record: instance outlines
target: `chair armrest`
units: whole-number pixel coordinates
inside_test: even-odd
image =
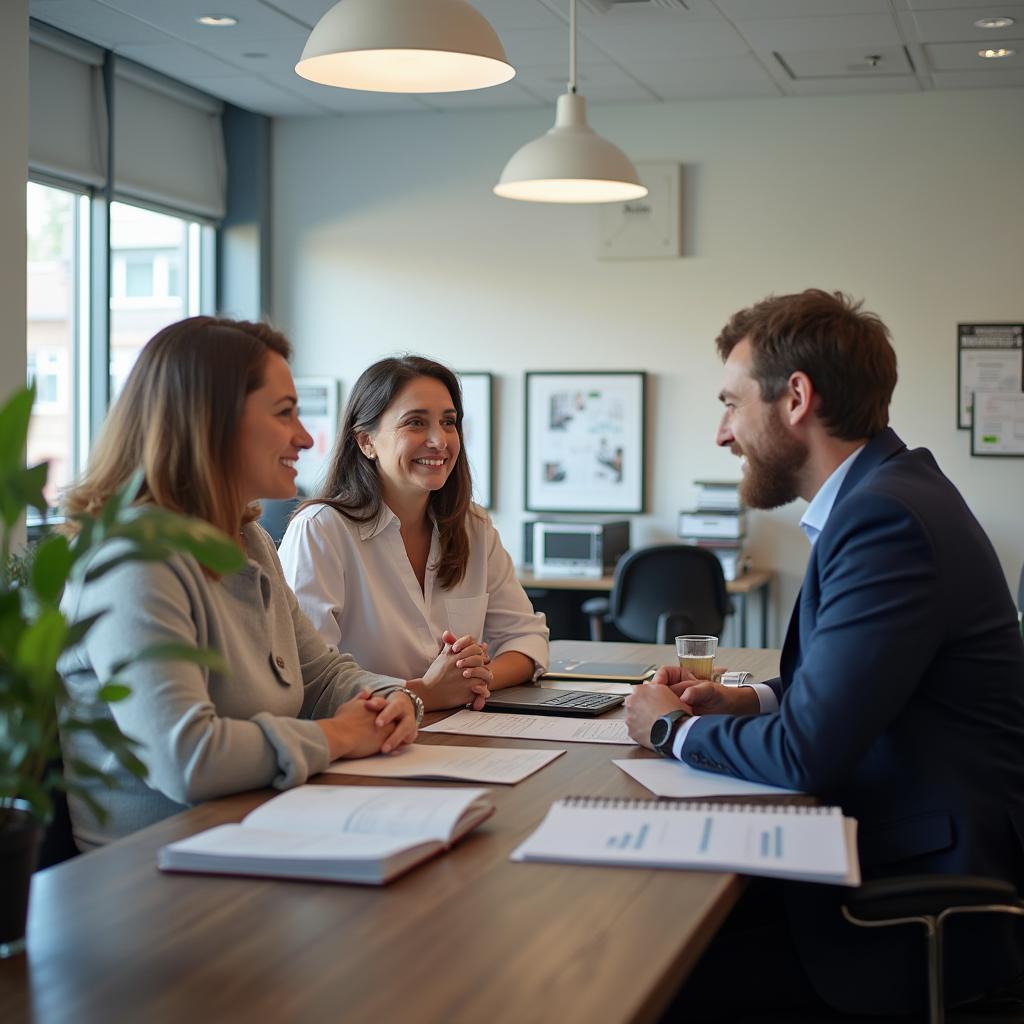
[[[608,598],[604,597],[594,597],[586,600],[580,606],[583,613],[589,616],[594,616],[603,617],[609,613],[610,607],[610,602]]]
[[[974,876],[944,875],[909,875],[871,881],[852,891],[845,901],[846,907],[853,916],[865,921],[880,921],[911,917],[936,916],[951,908],[1000,904],[1017,907],[1024,907],[1013,885],[1003,880]]]

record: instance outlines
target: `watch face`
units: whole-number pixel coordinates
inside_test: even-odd
[[[653,746],[656,750],[661,751],[662,747],[668,739],[671,733],[673,723],[664,716],[656,719],[651,728],[650,738]]]

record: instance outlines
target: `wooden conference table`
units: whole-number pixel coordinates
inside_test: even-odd
[[[654,756],[639,748],[567,743],[567,753],[517,786],[492,786],[497,814],[449,851],[383,888],[258,879],[160,874],[155,866],[158,847],[216,824],[237,820],[273,793],[260,790],[204,804],[102,849],[34,876],[27,955],[0,962],[0,1020],[6,1024],[144,1021],[148,1024],[317,1021],[488,1024],[653,1022],[694,964],[742,891],[742,880],[731,874],[510,863],[509,854],[539,823],[553,800],[569,794],[646,797],[649,793],[610,763],[612,758]],[[642,645],[559,642],[559,656],[670,660],[673,650]],[[723,651],[721,664],[751,670],[759,680],[777,673],[777,652],[763,650]],[[426,733],[423,743],[545,747],[543,742]],[[323,784],[394,784],[387,781],[325,776]]]

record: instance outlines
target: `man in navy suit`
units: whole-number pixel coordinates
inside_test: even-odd
[[[801,496],[810,503],[800,523],[813,547],[783,648],[780,679],[753,687],[725,687],[668,667],[626,700],[632,738],[695,767],[812,793],[859,821],[858,852],[864,879],[903,874],[974,874],[1009,880],[1024,892],[1024,649],[1009,589],[994,550],[962,498],[925,449],[909,450],[888,426],[888,406],[896,381],[896,359],[884,324],[841,295],[813,290],[766,300],[735,315],[716,341],[725,365],[718,443],[744,459],[741,497],[753,508],[775,508]],[[904,1013],[926,1005],[926,973],[921,925],[858,930],[840,916],[843,889],[809,884],[760,882],[683,989],[682,1004],[693,1014],[709,1007],[726,1017],[739,1006],[792,1007],[822,1002],[848,1013]],[[1004,915],[965,915],[947,924],[946,991],[949,1002],[967,1000],[1009,982],[1024,970],[1024,928]]]

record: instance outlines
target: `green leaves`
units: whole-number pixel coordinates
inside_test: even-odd
[[[118,785],[118,774],[76,759],[70,763],[72,777],[66,778],[52,768],[60,754],[59,729],[91,735],[116,761],[122,771],[144,780],[147,770],[137,753],[138,743],[121,732],[113,717],[72,701],[57,669],[58,659],[84,641],[93,626],[107,611],[70,622],[59,605],[69,580],[84,586],[127,562],[165,559],[175,552],[187,552],[211,572],[222,575],[240,570],[247,562],[238,544],[206,521],[182,516],[155,506],[133,504],[143,490],[144,476],[140,469],[106,504],[98,517],[77,517],[75,539],[52,533],[24,555],[10,556],[11,531],[29,506],[47,511],[43,494],[48,466],[26,467],[24,456],[35,390],[27,389],[15,393],[0,409],[0,809],[16,796],[27,800],[38,817],[45,820],[52,810],[52,791],[60,788],[76,794],[102,821],[105,816],[96,792]],[[98,688],[96,699],[114,706],[130,697],[130,685],[118,675],[139,661],[184,660],[223,673],[227,668],[218,652],[167,643],[137,652],[114,667],[111,678]],[[108,541],[120,542],[108,551],[101,551]]]

